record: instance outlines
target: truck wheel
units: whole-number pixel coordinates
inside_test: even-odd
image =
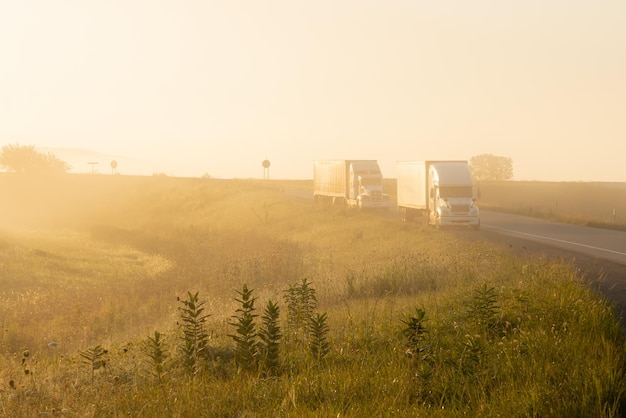
[[[415,213],[413,209],[407,208],[403,208],[402,211],[402,217],[404,222],[412,222],[414,219]]]

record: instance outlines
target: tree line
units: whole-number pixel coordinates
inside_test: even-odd
[[[56,174],[68,172],[72,168],[69,164],[63,161],[51,153],[43,153],[36,150],[35,146],[31,145],[22,146],[18,144],[10,144],[2,147],[0,154],[0,167],[8,172],[23,174]]]
[[[0,151],[0,168],[9,172],[25,174],[47,174],[66,173],[72,168],[69,164],[61,160],[51,153],[43,153],[36,150],[35,146],[31,145],[22,146],[18,144],[10,144],[2,147]],[[469,163],[473,178],[478,181],[483,180],[510,180],[513,176],[513,164],[511,158],[489,154],[481,154],[470,158]],[[111,164],[114,171],[117,163],[115,161]]]

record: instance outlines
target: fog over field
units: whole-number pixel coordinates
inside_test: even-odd
[[[626,53],[626,2],[613,0],[499,2],[490,0],[438,2],[395,0],[382,2],[344,1],[295,2],[286,0],[221,2],[191,0],[86,2],[33,0],[5,2],[0,6],[0,115],[0,145],[17,144],[55,150],[73,166],[73,172],[109,172],[111,158],[119,160],[119,173],[231,178],[261,178],[263,159],[271,160],[270,177],[285,179],[311,178],[314,159],[378,159],[385,177],[394,177],[396,160],[465,159],[485,153],[513,158],[514,180],[571,181],[626,181],[622,158],[626,150]],[[69,150],[92,152],[88,159]]]

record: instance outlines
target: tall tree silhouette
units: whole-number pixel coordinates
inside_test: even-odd
[[[473,178],[476,180],[510,180],[513,176],[513,167],[512,159],[509,157],[497,156],[490,154],[483,154],[471,157],[469,162],[471,169]]]
[[[0,154],[0,167],[10,172],[28,174],[42,174],[65,173],[72,168],[67,163],[61,160],[51,153],[39,153],[33,145],[20,146],[19,144],[10,144],[2,147]]]

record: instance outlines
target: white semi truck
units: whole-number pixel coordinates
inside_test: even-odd
[[[428,216],[428,223],[436,227],[457,226],[464,226],[479,230],[480,224],[479,208],[475,205],[474,187],[468,163],[467,161],[402,161],[397,163],[397,205],[405,222],[413,219],[418,215]]]
[[[334,204],[339,203],[358,208],[388,208],[388,197],[383,193],[382,182],[382,173],[376,160],[315,160],[314,165],[314,199],[317,204],[326,202]]]

